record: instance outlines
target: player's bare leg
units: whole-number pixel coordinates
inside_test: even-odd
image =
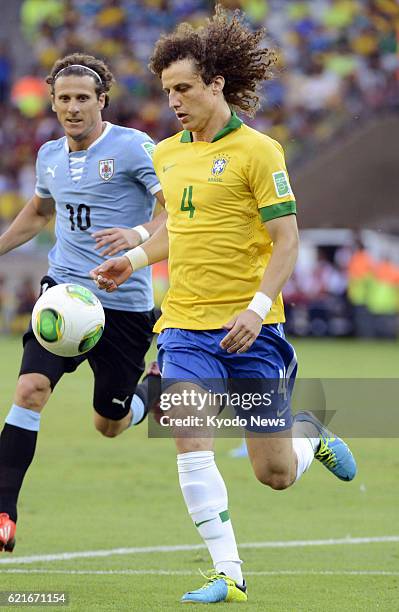
[[[296,479],[298,462],[296,453],[294,452],[292,440],[290,432],[284,431],[284,432],[271,434],[253,433],[246,438],[248,453],[255,476],[261,483],[267,485],[276,490],[283,490],[290,486]]]
[[[117,436],[127,429],[130,425],[132,420],[132,413],[131,411],[122,419],[116,421],[102,416],[95,411],[94,412],[94,425],[97,431],[99,431],[103,436],[112,438]]]
[[[328,470],[341,480],[350,481],[355,477],[357,468],[355,460],[347,444],[340,438],[328,430],[312,413],[300,412],[294,418],[293,429],[276,434],[256,434],[252,433],[246,437],[249,457],[256,477],[262,483],[276,490],[282,490],[287,488],[300,478],[304,472],[308,470],[314,458],[318,459]]]
[[[23,408],[40,413],[46,404],[51,394],[51,389],[50,380],[44,375],[37,373],[30,373],[28,374],[22,374],[18,380],[14,398],[14,403]]]

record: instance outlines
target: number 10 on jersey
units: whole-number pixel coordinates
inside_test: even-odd
[[[90,207],[84,204],[80,204],[77,208],[75,220],[75,210],[73,206],[67,203],[66,208],[69,212],[69,220],[71,224],[71,231],[75,231],[77,225],[78,229],[82,231],[88,230],[91,226]]]

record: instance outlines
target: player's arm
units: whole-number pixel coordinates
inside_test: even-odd
[[[166,220],[167,214],[164,209],[158,214],[152,220],[142,225],[131,228],[109,228],[92,233],[92,236],[96,242],[95,250],[104,249],[101,253],[102,257],[108,255],[112,256],[123,250],[131,249],[141,244],[149,239]],[[165,203],[162,191],[158,191],[155,195],[159,204],[163,207]]]
[[[151,238],[142,245],[134,248],[121,257],[111,259],[90,271],[90,276],[97,284],[100,289],[104,289],[108,292],[113,292],[117,287],[128,279],[133,272],[139,269],[153,264],[168,258],[169,250],[169,246],[168,233],[165,221],[151,237]]]
[[[48,223],[55,214],[55,204],[53,198],[41,198],[35,194],[27,203],[6,231],[0,237],[0,256],[27,242],[39,233]]]
[[[264,224],[273,242],[273,249],[270,259],[263,276],[259,290],[271,299],[273,303],[282,290],[287,281],[293,273],[298,254],[299,244],[298,228],[295,213],[265,222]]]
[[[248,350],[259,334],[264,320],[273,303],[283,288],[286,282],[293,272],[298,253],[299,244],[298,231],[295,213],[285,216],[276,218],[268,221],[264,224],[273,242],[272,255],[264,272],[260,287],[246,310],[235,317],[224,326],[229,331],[219,345],[228,351],[241,353]]]

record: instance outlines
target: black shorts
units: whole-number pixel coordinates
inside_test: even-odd
[[[53,390],[64,373],[70,373],[76,370],[80,364],[87,360],[94,374],[94,382],[93,405],[97,412],[103,416],[116,420],[123,418],[126,412],[123,400],[134,392],[145,367],[144,357],[150,346],[153,335],[152,329],[155,322],[154,311],[140,312],[122,311],[104,308],[106,325],[103,334],[97,345],[86,354],[76,357],[60,357],[49,352],[39,344],[33,333],[31,323],[23,338],[24,350],[19,374],[38,373],[48,377]],[[50,288],[56,284],[50,277],[46,276],[40,281],[42,287],[46,282]]]

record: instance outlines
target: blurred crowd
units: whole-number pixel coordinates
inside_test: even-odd
[[[200,24],[212,11],[214,2],[202,0],[24,0],[21,4],[21,33],[7,33],[24,37],[33,52],[26,59],[26,76],[14,82],[13,58],[9,56],[5,42],[0,47],[0,107],[2,118],[0,145],[7,153],[0,161],[0,219],[9,220],[32,192],[34,184],[34,160],[37,150],[44,141],[62,135],[49,106],[43,79],[57,58],[78,49],[106,58],[117,78],[107,119],[146,131],[156,140],[169,136],[177,127],[157,80],[147,69],[148,59],[160,32],[169,30],[182,20]],[[291,166],[311,154],[352,123],[374,113],[398,107],[398,52],[399,4],[394,0],[314,0],[310,1],[276,0],[230,0],[222,3],[230,8],[242,8],[254,26],[265,26],[270,43],[278,52],[277,78],[265,85],[263,109],[252,122],[256,128],[267,133],[282,143]]]
[[[364,338],[378,338],[394,339],[399,337],[399,266],[388,257],[380,256],[378,259],[358,240],[353,248],[347,247],[319,247],[311,264],[304,267],[299,262],[293,275],[284,288],[284,299],[287,322],[286,332],[293,335],[322,337],[353,336]]]
[[[147,69],[148,58],[159,35],[184,20],[199,24],[212,13],[214,2],[203,0],[23,0],[20,4],[20,32],[7,32],[7,36],[23,37],[31,52],[22,58],[24,76],[16,78],[16,58],[11,56],[6,40],[0,41],[0,144],[3,154],[0,159],[0,232],[10,222],[33,192],[35,181],[35,156],[43,142],[63,135],[50,108],[44,78],[57,58],[74,51],[88,52],[103,58],[109,63],[117,81],[111,93],[111,105],[104,115],[107,120],[147,131],[157,141],[179,129],[158,81]],[[399,3],[395,0],[224,0],[223,6],[243,9],[254,27],[265,26],[268,41],[277,52],[276,78],[264,85],[262,110],[249,123],[283,143],[291,170],[361,121],[387,111],[399,111]],[[364,315],[374,311],[370,303],[359,309],[352,295],[348,253],[339,249],[332,255],[321,250],[313,268],[306,273],[306,285],[298,280],[304,278],[299,269],[286,289],[288,324],[290,331],[297,334],[329,335],[364,334]],[[19,313],[19,297],[0,299],[7,312]],[[165,283],[164,274],[161,281],[161,294]],[[47,240],[53,239],[50,229]]]
[[[30,277],[24,277],[16,284],[7,282],[10,280],[6,275],[0,274],[0,333],[22,333],[26,330],[31,314],[33,306],[38,297],[37,293],[37,289]]]

